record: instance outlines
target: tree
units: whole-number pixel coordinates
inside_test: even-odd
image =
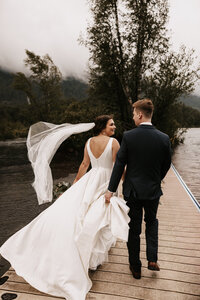
[[[88,46],[91,54],[91,59],[92,63],[90,67],[89,86],[90,84],[90,97],[98,100],[102,100],[112,107],[114,106],[114,110],[120,114],[122,120],[124,121],[128,119],[130,113],[127,107],[127,99],[123,89],[125,63],[125,59],[122,47],[121,34],[119,30],[119,15],[117,1],[105,0],[93,0],[91,3],[91,9],[93,16],[94,22],[88,29],[88,39],[85,44]]]
[[[27,57],[25,60],[25,64],[30,70],[30,76],[26,76],[24,73],[18,72],[15,77],[14,82],[14,87],[17,89],[22,91],[26,94],[28,102],[31,106],[31,108],[38,119],[49,120],[50,122],[52,110],[53,112],[59,104],[58,102],[62,100],[63,96],[61,86],[62,80],[62,76],[60,72],[51,59],[48,54],[42,57],[39,56],[30,51],[26,50]]]
[[[91,0],[91,9],[93,17],[93,21],[92,25],[88,27],[88,37],[86,44],[89,48],[91,54],[90,77],[89,76],[91,88],[90,91],[92,97],[96,96],[108,102],[112,99],[112,105],[118,106],[123,121],[131,119],[130,98],[137,101],[140,90],[140,83],[143,75],[150,67],[158,54],[167,51],[167,45],[168,39],[166,36],[165,24],[167,19],[168,8],[165,0],[140,0],[136,1],[128,0],[123,1],[113,0]],[[154,53],[154,58],[151,54]]]
[[[90,67],[89,72],[90,94],[90,98],[99,100],[107,104],[111,111],[121,119],[124,125],[124,129],[132,127],[131,119],[132,119],[130,103],[134,102],[140,98],[145,97],[151,97],[155,105],[155,114],[154,119],[158,128],[169,134],[172,140],[180,123],[175,120],[169,119],[170,113],[179,96],[191,92],[198,77],[198,67],[193,69],[191,67],[194,59],[193,52],[186,52],[186,48],[182,48],[178,54],[170,51],[170,40],[167,32],[166,25],[168,18],[168,0],[90,0],[93,19],[93,23],[88,28],[88,37],[85,43],[89,49],[90,53]],[[169,120],[171,123],[168,127]]]
[[[172,51],[170,51],[162,56],[158,57],[156,69],[152,75],[144,77],[142,83],[142,89],[145,95],[147,95],[154,100],[155,109],[153,119],[154,124],[161,130],[167,132],[175,146],[179,139],[182,140],[179,128],[186,127],[187,122],[182,118],[182,113],[179,108],[178,101],[181,95],[186,95],[190,93],[194,90],[194,85],[199,77],[199,67],[194,67],[193,64],[195,58],[193,50],[187,52],[185,47],[182,46],[178,54]]]
[[[128,68],[129,87],[131,91],[131,97],[134,103],[137,100],[141,91],[141,82],[145,74],[153,71],[158,57],[163,54],[167,53],[169,47],[168,43],[169,39],[167,35],[166,24],[168,17],[168,4],[166,0],[126,0],[127,15],[126,15],[127,25],[125,29],[127,33],[127,49],[129,60],[127,70]]]

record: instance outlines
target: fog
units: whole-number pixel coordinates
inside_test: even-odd
[[[87,67],[89,55],[87,48],[81,45],[78,41],[80,34],[85,36],[86,32],[87,22],[90,19],[89,12],[88,0],[0,0],[0,67],[12,71],[25,71],[25,69],[23,61],[25,57],[25,48],[36,53],[36,54],[43,55],[47,53],[51,56],[54,62],[59,68],[64,76],[68,76],[72,75],[77,77],[86,79],[87,75]],[[200,37],[198,33],[200,26],[200,20],[199,16],[200,6],[200,0],[170,0],[170,17],[168,27],[171,31],[173,47],[177,51],[181,44],[185,44],[189,48],[195,48],[196,54],[200,56]]]
[[[40,55],[45,55],[47,52],[59,68],[64,76],[71,75],[84,78],[86,74],[88,56],[88,50],[79,44],[78,39],[81,33],[85,34],[87,23],[88,8],[85,0],[74,0],[72,1],[66,0],[0,0],[0,67],[12,71],[25,71],[24,63],[23,61],[26,56],[25,49],[32,51]]]

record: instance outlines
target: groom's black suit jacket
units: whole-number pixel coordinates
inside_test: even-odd
[[[171,149],[169,137],[151,125],[141,125],[136,128],[124,133],[120,149],[117,154],[116,160],[111,177],[108,190],[112,192],[115,192],[117,188],[125,167],[127,166],[124,183],[123,184],[123,193],[126,199],[132,194],[136,199],[154,199],[159,198],[162,194],[161,185],[161,181],[165,176],[170,167],[171,161]]]

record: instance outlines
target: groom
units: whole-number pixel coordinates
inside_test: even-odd
[[[126,170],[125,179],[123,185],[123,191],[124,197],[130,209],[129,214],[130,220],[129,227],[128,248],[130,269],[135,279],[141,279],[140,241],[140,238],[143,214],[144,209],[144,220],[146,224],[146,254],[148,262],[148,269],[158,271],[160,270],[157,260],[158,244],[158,221],[156,217],[160,197],[162,194],[161,185],[161,181],[165,176],[170,167],[171,161],[171,150],[169,137],[154,127],[151,122],[154,107],[150,99],[137,100],[133,105],[133,119],[137,128],[131,130],[124,133],[120,149],[119,149],[109,184],[108,190],[105,195],[106,202],[110,202],[112,195],[116,190],[123,173],[126,165]]]

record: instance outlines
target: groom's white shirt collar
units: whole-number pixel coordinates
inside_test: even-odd
[[[152,123],[150,122],[143,122],[138,125],[152,125]]]

